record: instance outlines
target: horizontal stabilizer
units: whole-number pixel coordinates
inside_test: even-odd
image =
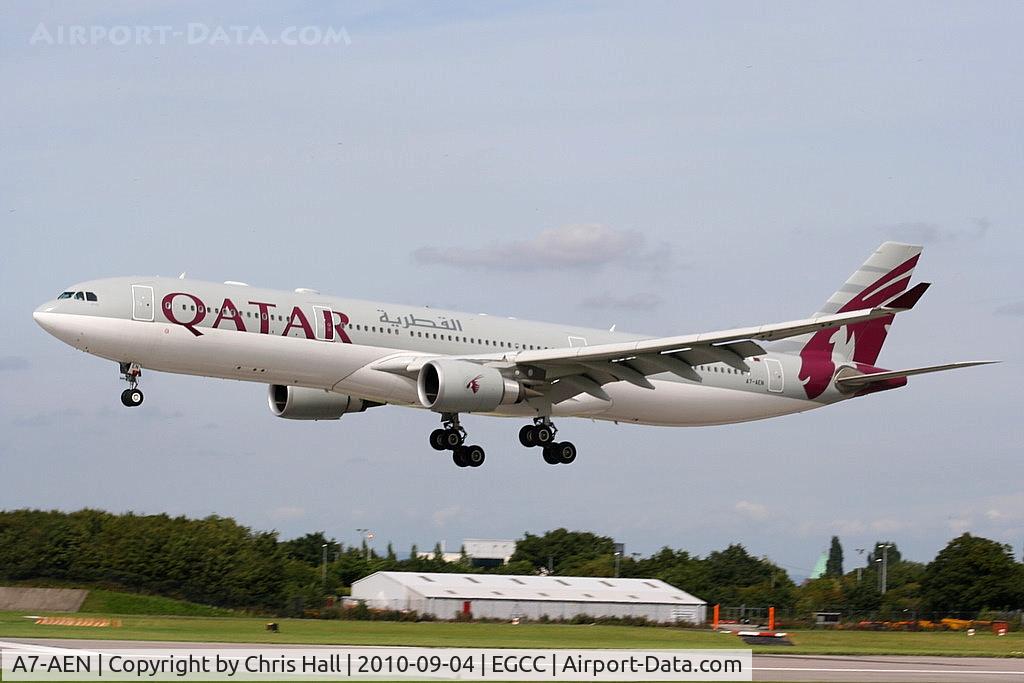
[[[835,380],[836,386],[840,389],[853,390],[877,382],[916,375],[988,364],[997,363],[1001,361],[969,361],[942,365],[866,374],[862,374],[840,377]]]
[[[899,295],[885,305],[886,307],[901,310],[908,310],[912,309],[931,285],[931,283],[923,282],[916,285],[909,290]]]

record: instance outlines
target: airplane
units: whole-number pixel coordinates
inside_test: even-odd
[[[458,467],[479,467],[485,460],[484,449],[468,441],[459,415],[474,413],[525,419],[518,438],[524,447],[539,447],[547,464],[572,464],[578,453],[572,441],[557,441],[554,418],[575,417],[643,425],[692,426],[730,424],[797,413],[904,386],[910,376],[996,362],[975,360],[891,371],[875,365],[894,317],[914,307],[930,283],[909,284],[923,247],[886,241],[811,317],[787,322],[677,336],[656,337],[413,306],[338,298],[304,287],[291,292],[256,288],[237,281],[218,283],[167,277],[118,277],[78,283],[34,311],[33,318],[45,331],[77,349],[116,362],[127,385],[120,398],[126,407],[138,407],[144,400],[138,383],[143,369],[182,374],[266,383],[270,411],[281,419],[330,420],[383,405],[414,407],[439,413],[442,426],[430,433],[429,444],[438,451],[449,451]]]

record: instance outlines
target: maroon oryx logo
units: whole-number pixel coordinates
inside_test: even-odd
[[[474,395],[479,392],[480,386],[479,381],[483,376],[482,374],[474,377],[467,383],[466,388],[471,390]]]

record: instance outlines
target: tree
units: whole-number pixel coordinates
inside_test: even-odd
[[[885,557],[887,565],[891,566],[902,561],[902,556],[896,544],[891,541],[879,541],[875,543],[871,552],[867,554],[866,563],[868,568],[874,568],[876,562],[880,564]],[[885,551],[885,546],[889,547]]]
[[[838,536],[832,536],[831,543],[826,567],[825,576],[831,578],[841,578],[843,575],[843,551]]]
[[[387,553],[386,558],[389,562],[393,562],[398,561],[391,542],[390,541],[387,545]]]
[[[927,566],[921,584],[923,603],[931,611],[959,611],[989,609],[1015,609],[1024,606],[1024,568],[1015,562],[1011,547],[991,540],[965,533],[949,542]]]
[[[547,568],[550,559],[553,563],[553,569],[556,574],[568,574],[567,567],[582,565],[590,560],[603,556],[610,558],[614,555],[614,543],[612,539],[587,532],[570,531],[560,528],[538,536],[528,533],[518,541],[511,561],[529,561],[535,569]]]
[[[741,544],[732,544],[724,550],[712,552],[704,562],[707,570],[705,585],[695,592],[710,603],[733,605],[758,603],[762,605],[766,603],[778,606],[791,606],[795,598],[792,592],[794,586],[786,572],[766,559],[757,558],[749,554]],[[681,586],[687,591],[691,588]]]
[[[286,557],[299,560],[316,567],[320,566],[323,560],[323,545],[327,544],[328,559],[334,559],[336,555],[340,553],[341,547],[335,539],[327,539],[323,531],[318,531],[281,543]]]

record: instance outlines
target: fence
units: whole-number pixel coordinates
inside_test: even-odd
[[[845,628],[918,630],[957,630],[975,627],[985,627],[992,622],[1005,622],[1010,630],[1024,628],[1024,610],[1001,611],[983,610],[959,610],[955,609],[928,611],[905,609],[853,610],[836,607],[830,608],[826,607],[815,611],[799,610],[792,608],[777,608],[775,614],[776,622],[789,628],[817,626],[817,613],[833,613],[838,615],[836,622],[828,627]],[[723,622],[730,623],[763,625],[767,623],[767,607],[742,606],[720,606],[720,617]]]

